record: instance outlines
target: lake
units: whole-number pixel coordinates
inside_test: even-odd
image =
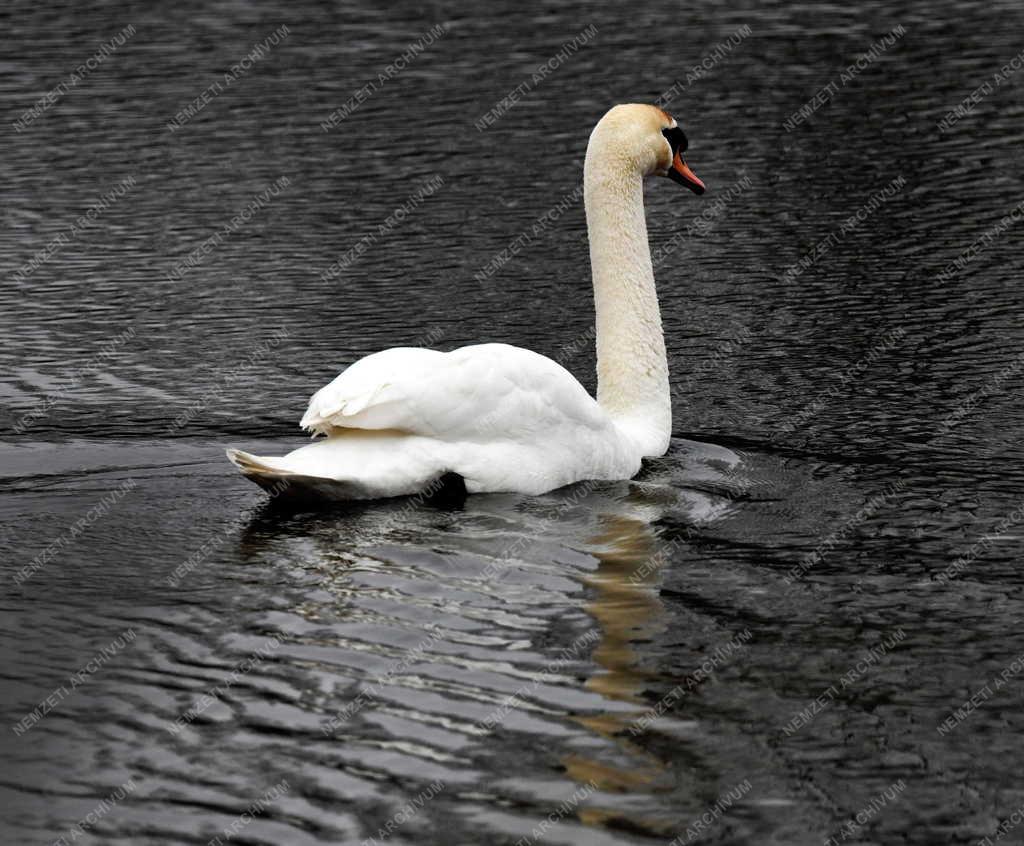
[[[0,417],[0,608],[0,839],[8,843],[259,844],[966,844],[1018,828],[1024,718],[1024,352],[1021,7],[1019,3],[585,5],[316,4],[38,6],[20,3],[6,13],[7,51],[1,66],[3,225],[0,235]],[[629,482],[582,484],[536,497],[508,494],[366,503],[339,510],[284,509],[240,476],[223,456],[226,445],[274,455],[304,443],[298,423],[310,395],[357,358],[389,346],[510,342],[554,357],[594,390],[593,309],[580,182],[588,133],[612,103],[660,100],[688,132],[688,162],[709,187],[703,198],[654,179],[645,196],[673,383],[672,449]]]

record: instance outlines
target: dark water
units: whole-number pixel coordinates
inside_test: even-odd
[[[225,4],[15,6],[4,10],[0,330],[2,595],[0,599],[0,803],[4,843],[253,843],[638,843],[972,843],[1022,806],[1022,709],[1024,482],[1022,226],[990,234],[1022,199],[1023,69],[996,85],[992,76],[1022,51],[1020,3],[791,4],[491,7]],[[511,341],[559,358],[592,388],[591,310],[584,219],[577,203],[483,284],[474,274],[578,184],[588,131],[611,103],[653,99],[681,78],[685,89],[669,105],[691,136],[690,162],[710,188],[700,200],[660,180],[647,191],[652,246],[666,245],[746,175],[751,182],[657,269],[676,393],[674,447],[636,480],[531,496],[487,495],[456,503],[389,502],[338,513],[280,513],[225,463],[223,445],[282,450],[302,442],[296,425],[309,395],[357,357],[394,344]],[[473,123],[589,25],[597,33],[484,133]],[[328,133],[319,125],[437,23],[449,29]],[[13,123],[130,23],[136,33],[21,132]],[[283,24],[289,33],[178,130],[166,124]],[[282,176],[289,182],[178,278],[173,269]],[[26,264],[127,178],[131,187],[32,271]],[[688,87],[686,73],[744,25],[751,33]],[[845,83],[841,72],[897,25],[906,33]],[[379,227],[435,174],[444,185],[382,234]],[[789,132],[784,122],[834,79],[834,97]],[[938,122],[984,83],[992,90],[946,132]],[[843,225],[895,179],[903,186],[851,228]],[[362,241],[368,248],[334,280],[319,274]],[[803,271],[798,262],[822,242],[829,248]],[[942,271],[981,238],[965,267]],[[973,695],[960,724],[938,728]]]

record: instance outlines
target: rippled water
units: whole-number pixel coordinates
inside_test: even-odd
[[[996,85],[992,77],[1022,49],[1020,3],[717,6],[561,4],[548,10],[238,4],[154,8],[14,5],[4,16],[0,333],[2,606],[0,617],[0,817],[5,843],[147,843],[362,843],[690,843],[970,843],[1021,807],[1022,724],[1024,436],[1020,225],[990,234],[1021,200],[1022,70]],[[690,163],[710,188],[700,200],[660,180],[646,192],[652,246],[677,245],[657,270],[676,394],[673,449],[631,482],[584,485],[538,497],[487,495],[456,502],[394,501],[321,514],[276,510],[223,460],[224,444],[276,451],[302,442],[296,425],[309,395],[355,358],[392,344],[509,341],[555,356],[593,388],[592,316],[583,211],[576,203],[488,280],[478,272],[579,183],[588,130],[612,102],[654,99],[680,78],[684,89],[669,105],[691,136]],[[473,123],[589,25],[597,33],[485,132]],[[449,30],[327,133],[319,125],[438,22]],[[129,23],[136,33],[21,132],[13,122]],[[178,130],[166,123],[282,24],[289,34]],[[686,73],[744,25],[751,33],[690,85]],[[842,71],[897,25],[906,34],[846,81]],[[784,122],[830,82],[835,96],[789,132]],[[937,124],[986,81],[992,91],[945,132]],[[392,227],[386,220],[436,175],[444,184]],[[130,188],[70,237],[77,218],[125,179]],[[288,182],[237,227],[229,222],[282,176]],[[367,248],[334,280],[320,274],[363,241]],[[227,231],[194,267],[181,264],[210,237]],[[38,255],[62,233],[69,241],[39,264]],[[965,267],[943,272],[977,241]],[[973,695],[960,723],[942,724]],[[886,203],[871,198],[897,180]]]

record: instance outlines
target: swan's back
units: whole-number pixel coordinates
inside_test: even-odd
[[[603,430],[610,421],[575,378],[560,365],[543,355],[507,344],[493,343],[462,347],[446,353],[416,348],[393,348],[360,359],[314,395],[300,425],[311,431],[332,434],[343,428],[388,429],[448,440],[473,439],[483,435],[511,440],[549,428],[568,424]]]

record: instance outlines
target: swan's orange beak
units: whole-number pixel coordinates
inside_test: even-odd
[[[702,180],[696,175],[682,159],[680,153],[676,152],[671,166],[668,171],[667,176],[676,182],[689,188],[698,195],[702,195],[706,191],[706,187]]]

